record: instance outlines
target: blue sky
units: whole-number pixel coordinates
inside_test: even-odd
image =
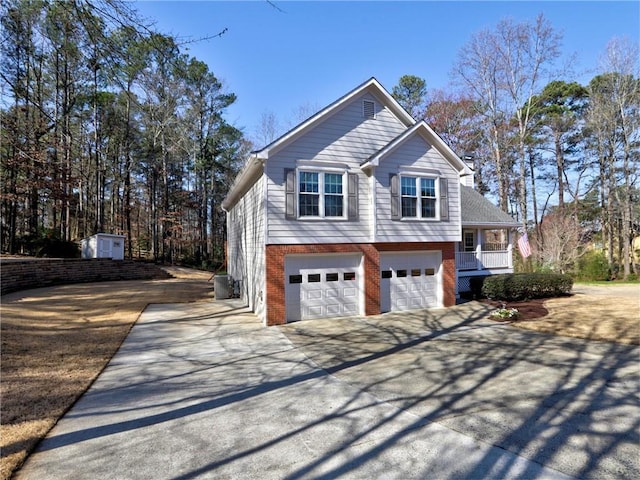
[[[403,74],[410,74],[425,78],[428,88],[445,88],[449,82],[449,73],[459,50],[476,31],[493,28],[501,18],[510,17],[517,21],[532,21],[542,12],[555,28],[563,34],[563,61],[570,62],[574,72],[569,79],[587,83],[595,74],[599,57],[612,37],[628,36],[634,42],[640,42],[640,1],[543,1],[531,2],[501,1],[487,2],[481,1],[343,2],[337,1],[309,2],[272,1],[282,12],[265,1],[240,2],[204,1],[155,1],[136,2],[132,6],[148,19],[155,21],[158,29],[185,39],[197,39],[228,29],[221,37],[189,45],[188,53],[207,63],[228,90],[237,94],[239,100],[228,109],[226,119],[252,136],[263,112],[272,111],[284,125],[293,120],[295,110],[302,106],[323,107],[374,75],[390,92]]]

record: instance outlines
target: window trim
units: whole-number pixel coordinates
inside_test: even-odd
[[[324,220],[339,221],[348,219],[348,203],[349,199],[348,188],[349,177],[348,172],[342,169],[324,168],[298,167],[295,171],[295,177],[296,215],[298,220]],[[309,194],[310,193],[300,192],[300,179],[301,173],[314,173],[318,174],[318,193],[313,193],[313,195],[318,195],[318,209],[319,215],[301,215],[301,205],[300,196]],[[342,200],[342,215],[337,216],[327,216],[325,210],[325,196],[341,196]],[[342,194],[325,193],[325,174],[337,174],[341,176],[341,180]]]
[[[398,174],[398,180],[399,192],[398,190],[400,220],[405,221],[441,221],[441,202],[440,181],[441,177],[434,175],[414,174],[406,172]],[[416,216],[405,216],[403,210],[403,206],[402,202],[404,198],[411,198],[416,199]],[[435,200],[435,215],[432,217],[422,217],[423,199]],[[402,187],[403,179],[409,178],[414,179],[416,196],[403,195]],[[434,184],[434,197],[424,197],[420,194],[422,190],[421,186],[422,180],[431,180]]]
[[[468,253],[475,252],[477,248],[476,230],[464,229],[463,232],[462,251]],[[467,241],[469,238],[471,241],[471,245],[467,245]]]

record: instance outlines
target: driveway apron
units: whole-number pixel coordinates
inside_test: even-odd
[[[637,449],[637,412],[636,384],[629,384],[632,367],[605,355],[633,358],[632,350],[614,351],[607,345],[591,350],[582,342],[580,355],[544,360],[552,349],[535,335],[517,332],[510,327],[481,320],[487,310],[478,303],[434,312],[309,322],[265,329],[237,300],[208,303],[152,305],[145,310],[116,355],[89,390],[60,421],[17,474],[17,479],[147,479],[230,478],[290,479],[309,478],[571,478],[616,470],[623,477],[638,471]],[[593,467],[580,457],[579,469],[557,457],[566,443],[573,443],[565,453],[582,452],[598,455]],[[575,427],[594,429],[576,437],[566,432],[579,411],[590,418]],[[562,389],[575,391],[576,404],[567,401]],[[611,379],[595,370],[599,368],[617,371]],[[598,432],[603,440],[593,445],[587,441]],[[569,372],[552,373],[565,361]],[[591,373],[578,371],[583,361]],[[540,367],[541,378],[530,373]],[[506,353],[497,353],[506,342]],[[632,415],[626,422],[619,415]],[[561,339],[555,348],[565,348]]]

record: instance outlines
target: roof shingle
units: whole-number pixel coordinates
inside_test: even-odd
[[[461,204],[461,216],[463,226],[468,225],[489,225],[517,227],[519,225],[517,221],[497,207],[479,193],[473,189],[460,184],[461,194],[460,200]]]

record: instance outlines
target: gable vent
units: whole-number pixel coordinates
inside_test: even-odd
[[[375,102],[366,100],[364,100],[363,103],[363,116],[366,118],[375,118]]]

